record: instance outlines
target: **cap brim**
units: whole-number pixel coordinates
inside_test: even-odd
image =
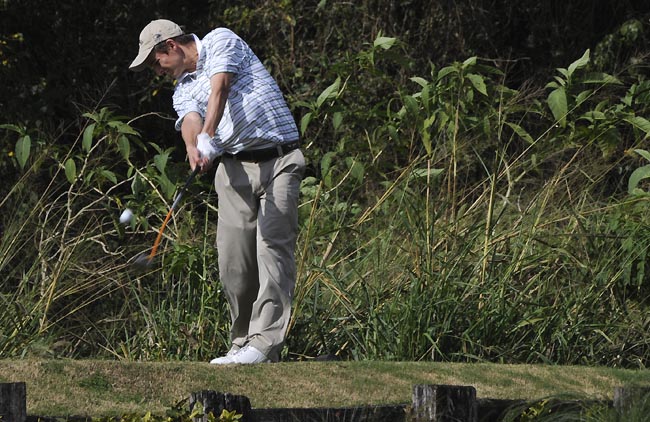
[[[153,50],[153,48],[149,50],[140,51],[137,57],[133,61],[129,67],[129,70],[137,72],[144,70],[148,65],[147,61]]]

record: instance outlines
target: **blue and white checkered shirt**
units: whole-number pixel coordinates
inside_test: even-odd
[[[213,141],[219,149],[232,154],[242,151],[297,141],[300,137],[293,117],[276,82],[247,44],[233,32],[225,28],[217,28],[200,40],[195,36],[199,56],[196,72],[182,75],[178,80],[173,96],[173,105],[178,115],[175,127],[180,131],[183,118],[190,112],[197,112],[204,118],[206,114],[207,104],[211,90],[210,77],[217,73],[228,72],[233,74],[231,86],[222,119],[219,123]]]

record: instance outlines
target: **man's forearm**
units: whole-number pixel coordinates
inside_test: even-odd
[[[228,73],[217,73],[210,78],[211,92],[207,106],[206,114],[201,131],[207,133],[210,137],[214,137],[215,134],[224,112],[230,89],[232,74]]]
[[[183,139],[187,149],[195,148],[197,135],[201,132],[203,123],[201,116],[197,113],[193,112],[187,114],[183,120],[181,127],[181,135]]]
[[[197,148],[197,137],[202,128],[203,120],[199,114],[195,112],[190,112],[184,118],[181,127],[181,136],[185,144],[186,149],[191,168],[194,169],[198,165],[204,165],[201,161],[201,155]]]

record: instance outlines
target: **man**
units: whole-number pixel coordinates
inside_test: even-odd
[[[138,55],[129,68],[135,71],[151,68],[159,75],[168,75],[177,81],[172,101],[178,116],[175,127],[182,133],[191,169],[198,165],[204,171],[216,157],[220,157],[215,176],[215,187],[218,197],[217,247],[220,278],[230,307],[232,347],[226,355],[212,360],[213,364],[278,362],[287,329],[296,275],[294,251],[297,234],[297,212],[299,189],[305,166],[295,122],[276,83],[246,43],[229,29],[217,28],[200,40],[195,34],[185,34],[176,23],[163,19],[150,22],[140,34]]]

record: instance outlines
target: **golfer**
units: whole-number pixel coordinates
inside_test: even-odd
[[[230,307],[232,348],[225,355],[211,360],[213,364],[249,364],[278,361],[287,331],[296,276],[294,251],[297,234],[297,210],[300,184],[305,166],[295,122],[278,86],[248,45],[238,36],[226,28],[216,28],[202,39],[193,34],[186,34],[172,21],[162,19],[150,22],[140,33],[138,55],[128,68],[134,71],[150,68],[159,75],[167,75],[176,80],[173,105],[178,117],[175,126],[181,133],[191,168],[200,166],[203,172],[217,157],[219,162],[214,181],[218,199],[217,249],[220,278]]]

